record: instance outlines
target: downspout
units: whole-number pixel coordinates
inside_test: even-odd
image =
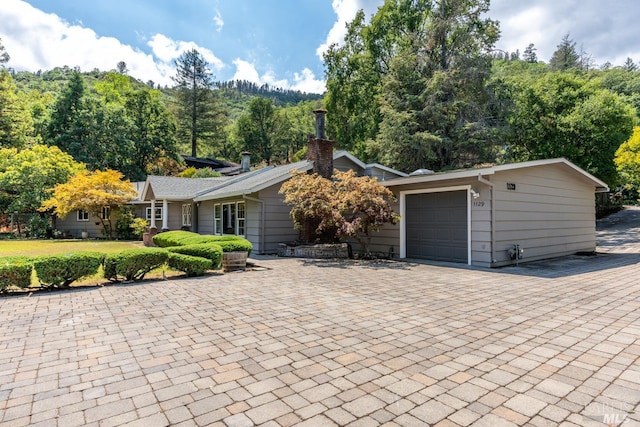
[[[242,194],[243,200],[252,201],[260,204],[260,253],[263,254],[265,253],[265,216],[264,201],[253,197],[248,196],[244,194]],[[248,223],[245,215],[245,227],[248,231]]]
[[[480,172],[478,175],[478,181],[489,186],[491,189],[491,212],[490,210],[491,216],[491,264],[494,264],[496,261],[495,256],[495,198],[494,183],[484,178]]]

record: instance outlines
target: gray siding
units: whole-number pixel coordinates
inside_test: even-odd
[[[263,254],[263,245],[261,231],[262,223],[262,204],[252,200],[245,200],[245,221],[246,233],[245,238],[251,242],[253,246],[253,252],[257,254]]]
[[[356,164],[346,157],[341,157],[334,160],[334,169],[344,172],[350,170],[354,170],[358,176],[363,174],[363,170],[359,167]]]
[[[64,218],[57,218],[56,223],[56,229],[66,234],[75,238],[80,238],[83,231],[87,231],[90,238],[102,237],[102,225],[99,218],[92,215],[89,216],[89,221],[77,221],[77,211],[73,211]],[[115,228],[115,219],[112,226]]]
[[[495,224],[495,238],[496,246],[494,256],[496,266],[512,264],[507,250],[517,243],[524,250],[523,261],[529,261],[567,255],[582,251],[595,251],[595,208],[593,184],[588,184],[563,168],[547,166],[540,166],[514,171],[504,171],[496,173],[492,180],[495,184],[496,213]],[[509,190],[506,183],[515,184],[515,190]]]
[[[299,239],[299,232],[295,230],[293,222],[289,214],[291,207],[283,202],[284,196],[278,193],[281,185],[279,184],[260,191],[258,198],[264,202],[265,215],[264,242],[261,253],[270,254],[276,253],[278,248],[279,243],[293,242]]]
[[[209,200],[201,202],[198,208],[198,233],[211,235],[214,231],[214,202]]]

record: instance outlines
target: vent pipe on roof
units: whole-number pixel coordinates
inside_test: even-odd
[[[250,161],[251,153],[247,151],[241,153],[242,156],[241,161],[241,172],[246,172],[250,171],[250,165],[251,167]]]

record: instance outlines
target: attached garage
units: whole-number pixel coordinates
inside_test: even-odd
[[[407,194],[405,198],[405,213],[406,257],[410,258],[427,259],[458,262],[467,262],[469,255],[468,193],[466,189],[450,191],[432,191]]]
[[[371,250],[397,254],[402,258],[457,262],[486,267],[496,267],[584,252],[595,252],[595,193],[609,191],[605,183],[565,159],[561,158],[502,165],[487,168],[469,169],[424,175],[410,176],[383,182],[397,197],[401,220],[397,225],[384,227],[372,240]]]

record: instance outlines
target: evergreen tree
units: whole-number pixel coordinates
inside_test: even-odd
[[[557,71],[565,71],[571,68],[581,68],[581,59],[580,55],[576,50],[576,43],[566,34],[559,45],[557,45],[557,50],[554,52],[549,64],[552,70]]]
[[[10,57],[2,43],[2,39],[0,37],[0,67],[4,68],[4,64],[5,64],[9,61]]]
[[[435,3],[419,30],[405,37],[398,54],[390,61],[389,72],[384,76],[380,99],[382,120],[380,124],[380,131],[370,149],[380,161],[402,170],[409,171],[426,167],[440,170],[485,161],[493,146],[489,124],[486,119],[486,108],[490,99],[486,86],[490,71],[491,59],[490,52],[498,36],[497,23],[481,16],[488,11],[488,0],[443,0]]]
[[[622,68],[627,71],[634,72],[634,71],[638,71],[638,65],[634,63],[634,61],[629,57],[628,56]]]
[[[534,44],[530,43],[524,51],[523,56],[523,60],[527,62],[534,63],[538,62],[538,60],[536,52],[537,48],[535,48]]]
[[[179,106],[178,119],[179,135],[186,141],[190,141],[191,155],[197,156],[199,143],[206,144],[211,152],[214,148],[215,144],[224,130],[224,114],[212,91],[213,81],[209,65],[205,59],[195,48],[181,54],[176,61],[177,73],[173,78],[177,85]]]

